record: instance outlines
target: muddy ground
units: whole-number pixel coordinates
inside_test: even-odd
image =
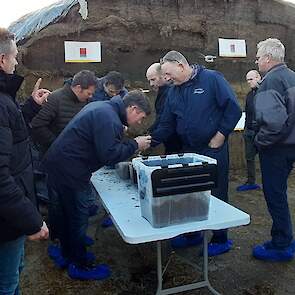
[[[157,286],[156,267],[156,252],[155,244],[129,245],[124,242],[114,227],[105,229],[98,226],[104,215],[102,211],[98,216],[91,219],[89,234],[96,239],[96,244],[90,248],[96,254],[98,262],[108,263],[112,270],[112,277],[104,281],[83,282],[70,280],[65,271],[57,270],[46,254],[47,242],[28,242],[26,246],[26,267],[21,278],[21,287],[23,291],[23,295],[48,294],[64,295],[68,294],[107,295],[145,295],[154,294]],[[256,191],[239,193],[235,191],[236,186],[244,180],[240,173],[231,173],[230,192],[231,203],[251,215],[251,225],[230,229],[230,236],[234,242],[234,248],[230,252],[215,258],[209,258],[209,278],[213,286],[224,295],[295,295],[295,261],[283,263],[268,263],[255,260],[251,255],[251,250],[254,245],[269,239],[269,234],[271,223],[266,207],[262,191]],[[189,283],[193,280],[201,279],[201,272],[202,260],[198,255],[200,249],[195,247],[175,252],[170,252],[170,245],[166,242],[165,251],[170,257],[171,262],[164,277],[164,287],[170,287],[175,284]],[[289,202],[293,217],[295,215],[295,174],[289,178]],[[210,294],[205,288],[200,290],[187,292],[181,294],[197,294],[201,295]]]

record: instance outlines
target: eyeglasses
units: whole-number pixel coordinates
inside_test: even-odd
[[[160,58],[160,65],[162,65],[166,62],[172,62],[180,64],[181,63],[177,60],[172,58]]]
[[[246,79],[246,81],[250,81],[255,80],[253,78],[250,78]]]

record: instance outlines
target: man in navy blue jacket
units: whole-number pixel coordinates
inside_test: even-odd
[[[106,165],[113,165],[130,157],[138,150],[144,150],[150,146],[150,136],[140,136],[133,139],[124,138],[124,126],[140,124],[146,115],[150,114],[151,107],[148,98],[140,91],[132,91],[122,99],[119,95],[106,102],[94,102],[85,106],[69,123],[51,146],[45,156],[44,163],[48,176],[48,181],[50,189],[50,193],[55,194],[59,219],[55,224],[61,245],[63,263],[58,262],[58,266],[68,267],[68,275],[74,279],[104,279],[110,275],[107,265],[92,265],[94,257],[87,254],[84,241],[87,226],[88,212],[81,209],[87,205],[87,199],[85,195],[89,190],[89,183],[92,173]]]
[[[96,90],[92,97],[91,101],[101,101],[110,100],[113,96],[117,96],[118,95],[122,98],[128,93],[127,89],[124,86],[124,79],[120,72],[112,71],[107,74],[107,75],[103,77],[98,79],[97,82]]]
[[[234,94],[229,84],[220,73],[215,71],[206,69],[199,65],[194,65],[190,66],[185,57],[180,53],[176,51],[169,51],[161,60],[161,65],[162,73],[166,80],[172,81],[174,85],[171,89],[159,124],[157,128],[152,134],[152,146],[164,141],[175,131],[182,141],[182,147],[184,152],[193,152],[211,157],[217,160],[218,164],[218,187],[212,190],[212,194],[218,198],[226,202],[228,201],[228,174],[229,166],[228,143],[227,138],[236,125],[241,115],[241,110]],[[214,233],[208,248],[208,255],[213,256],[229,251],[233,242],[227,239],[227,230],[214,231]],[[180,237],[174,241],[174,246],[187,246],[195,244],[199,240],[193,235]]]

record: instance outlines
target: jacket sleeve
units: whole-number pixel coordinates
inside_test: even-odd
[[[220,73],[216,74],[215,84],[216,98],[218,106],[223,109],[223,117],[220,123],[219,130],[224,136],[228,136],[234,129],[242,114],[241,109],[239,105],[235,95],[229,84]]]
[[[39,144],[47,149],[48,149],[55,139],[56,138],[55,134],[51,131],[50,127],[52,123],[56,118],[58,114],[58,99],[53,96],[49,95],[48,97],[48,101],[44,104],[43,104],[41,109],[38,114],[34,117],[31,124],[32,126],[32,134],[33,140]]]
[[[257,133],[255,138],[255,142],[258,146],[265,147],[274,144],[280,140],[283,134],[282,132],[286,123],[288,119],[288,115],[287,110],[285,106],[284,99],[279,92],[272,89],[257,94],[254,101],[255,119],[254,126]]]
[[[32,96],[31,96],[24,103],[20,105],[21,107],[22,113],[24,118],[27,125],[29,127],[32,120],[40,110],[41,108],[41,106],[37,104],[34,100]]]
[[[125,138],[123,140],[123,125],[119,125],[115,122],[111,121],[107,118],[104,119],[106,120],[102,120],[101,124],[96,124],[93,130],[94,143],[95,145],[97,156],[100,160],[100,161],[106,165],[112,165],[122,161],[126,161],[130,157],[133,155],[138,148],[137,142],[133,139]]]
[[[17,229],[25,235],[30,235],[38,232],[42,226],[42,218],[34,204],[26,197],[21,189],[17,184],[14,178],[10,173],[9,165],[11,156],[11,152],[13,149],[13,138],[8,119],[8,112],[0,107],[0,218],[6,221],[8,226]]]
[[[158,124],[155,130],[153,130],[151,136],[152,136],[152,140],[151,145],[153,147],[158,145],[161,143],[165,142],[171,136],[176,133],[176,119],[174,114],[171,109],[170,97],[167,97],[167,98],[166,102],[164,106],[163,113],[160,115]]]

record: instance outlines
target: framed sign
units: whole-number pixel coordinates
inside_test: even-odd
[[[219,56],[222,57],[246,57],[246,41],[241,39],[224,39],[220,38],[218,39],[219,43]]]
[[[66,41],[64,42],[65,54],[65,62],[67,63],[88,62],[86,63],[93,62],[101,62],[101,43],[99,42],[82,42],[70,41]]]

